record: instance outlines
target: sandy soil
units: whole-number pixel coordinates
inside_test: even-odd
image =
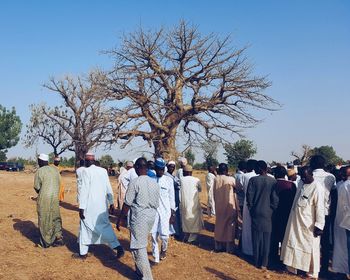
[[[81,279],[134,279],[134,267],[130,252],[126,252],[125,257],[119,261],[111,260],[112,254],[110,249],[103,245],[91,247],[92,255],[84,261],[76,260],[71,258],[72,253],[77,252],[78,248],[76,241],[79,221],[76,200],[76,183],[74,174],[64,173],[63,178],[66,189],[66,197],[61,209],[66,247],[42,249],[35,246],[38,241],[36,202],[29,198],[35,194],[33,187],[33,180],[34,174],[25,172],[15,173],[0,171],[0,258],[0,279]],[[210,220],[205,216],[205,228],[200,237],[200,247],[184,244],[175,240],[171,240],[167,259],[153,269],[154,279],[226,279],[230,280],[247,279],[301,279],[290,275],[270,272],[270,276],[255,268],[245,260],[234,255],[213,252],[213,236],[214,220]],[[127,249],[129,243],[128,230],[123,228],[121,232],[116,232],[122,244]],[[116,180],[111,177],[112,185],[116,186]],[[205,207],[205,192],[201,198]],[[204,180],[204,174],[199,174],[202,180]]]

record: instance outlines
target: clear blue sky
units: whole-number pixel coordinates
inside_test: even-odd
[[[44,101],[53,105],[59,100],[42,89],[41,85],[51,76],[59,77],[67,73],[81,74],[96,66],[109,67],[111,60],[99,52],[118,45],[121,34],[133,30],[141,24],[146,27],[171,26],[183,18],[197,25],[203,33],[216,32],[225,35],[231,33],[237,46],[251,45],[246,54],[255,66],[255,74],[268,74],[273,86],[266,92],[282,103],[283,107],[279,112],[258,114],[266,120],[255,128],[246,131],[246,136],[257,144],[259,159],[287,161],[292,150],[298,150],[303,143],[311,146],[332,145],[341,157],[350,160],[350,132],[347,122],[350,100],[350,1],[325,0],[247,1],[201,1],[197,0],[157,1],[62,1],[29,1],[5,0],[0,2],[0,104],[9,107],[15,106],[24,124],[30,119],[28,105]],[[34,149],[26,150],[20,145],[9,150],[8,156],[34,156]],[[126,158],[125,152],[113,151],[113,156],[120,158]],[[49,152],[49,148],[39,145],[37,149]],[[133,145],[134,152],[143,149]]]

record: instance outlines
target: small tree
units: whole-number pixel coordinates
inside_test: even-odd
[[[115,163],[113,159],[110,155],[104,155],[99,159],[101,167],[107,168],[111,166],[111,164],[114,168],[115,164]]]
[[[0,105],[0,156],[2,160],[6,160],[6,155],[7,149],[13,147],[18,143],[22,125],[20,118],[17,116],[16,111],[14,107],[10,110],[8,110],[4,107]]]
[[[25,136],[24,143],[26,147],[30,147],[37,143],[40,139],[44,143],[45,143],[51,146],[55,157],[59,156],[67,150],[73,150],[74,146],[72,140],[66,132],[58,123],[54,121],[50,118],[46,116],[44,112],[47,110],[45,105],[30,105],[31,113],[31,118],[27,127],[27,131]]]
[[[187,149],[184,155],[190,165],[193,165],[195,160],[195,156],[194,153],[193,153],[191,148]]]
[[[336,165],[343,162],[343,159],[339,157],[336,153],[336,152],[332,146],[319,146],[321,147],[316,147],[311,150],[311,155],[320,155],[324,157],[326,161],[326,165],[333,164],[331,165]]]
[[[217,156],[218,146],[219,143],[216,141],[208,140],[208,141],[201,143],[201,149],[202,149],[204,153],[205,165],[206,167],[211,166],[217,166],[218,164]]]
[[[257,150],[256,146],[254,145],[253,141],[245,139],[243,139],[231,144],[226,144],[224,145],[225,153],[229,166],[233,167],[237,167],[239,161],[246,160],[250,158],[256,154]]]

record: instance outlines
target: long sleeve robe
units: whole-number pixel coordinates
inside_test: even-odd
[[[325,198],[324,200],[325,192],[324,187],[315,181],[310,184],[305,184],[298,189],[293,204],[282,245],[281,255],[281,259],[285,265],[297,269],[307,272],[310,272],[315,275],[320,271],[320,237],[313,237],[314,226],[322,230],[325,223]]]
[[[79,239],[81,243],[85,245],[96,244],[109,244],[116,242],[117,238],[113,230],[109,220],[108,206],[113,203],[113,192],[106,169],[93,165],[82,170],[81,182],[78,186],[78,196],[79,208],[84,210],[85,219],[80,221],[80,228]]]

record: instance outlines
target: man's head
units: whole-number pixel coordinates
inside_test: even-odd
[[[312,168],[308,166],[305,166],[301,168],[300,173],[301,179],[305,184],[309,184],[313,182],[314,181],[313,174],[313,170]]]
[[[95,155],[92,153],[90,152],[86,154],[85,157],[85,166],[88,167],[89,167],[95,163]]]
[[[346,166],[345,169],[345,180],[346,180],[350,179],[350,166]]]
[[[216,166],[212,165],[208,167],[208,172],[213,174],[216,175]]]
[[[171,174],[173,174],[173,173],[175,170],[176,166],[175,161],[169,161],[167,165],[167,172]]]
[[[119,161],[118,166],[120,169],[123,165],[123,163],[121,162],[120,163]]]
[[[154,163],[154,166],[157,178],[158,177],[162,177],[164,174],[166,164],[163,158],[157,158]]]
[[[185,168],[183,167],[187,165],[187,163],[188,163],[186,158],[182,157],[181,156],[178,160],[179,164],[181,168]]]
[[[49,157],[48,155],[42,153],[42,155],[41,153],[38,157],[38,163],[39,167],[42,167],[48,165]]]
[[[60,157],[55,157],[54,160],[54,164],[55,166],[59,166],[60,162]]]
[[[238,166],[238,170],[242,171],[242,172],[246,173],[247,169],[247,161],[241,160],[243,161],[239,161]]]
[[[325,158],[323,156],[319,155],[315,155],[311,157],[310,162],[310,166],[312,170],[319,169],[324,169],[325,165]]]
[[[262,160],[258,160],[260,161],[257,161],[256,168],[256,173],[260,175],[265,175],[267,173],[267,169],[268,167],[266,162]]]
[[[83,167],[85,164],[85,160],[84,159],[80,159],[79,164],[80,167]]]
[[[126,170],[128,170],[134,167],[134,163],[132,161],[128,161],[126,164]]]
[[[280,166],[275,167],[274,172],[276,180],[277,179],[283,179],[287,176],[287,172],[285,168],[286,167],[284,167],[280,165]]]
[[[147,175],[147,160],[145,158],[141,157],[137,159],[134,166],[135,170],[135,172],[136,172],[138,176],[145,175]]]
[[[297,173],[294,168],[290,168],[292,169],[288,169],[287,172],[288,178],[289,180],[294,182],[295,181],[297,180]]]
[[[183,167],[183,176],[192,176],[192,173],[193,169],[191,165],[187,165]]]
[[[247,162],[247,172],[251,172],[255,170],[257,163],[257,161],[253,159],[249,159]]]
[[[225,163],[220,163],[218,167],[218,175],[227,175],[228,173],[228,165]]]
[[[150,161],[147,161],[147,166],[149,170],[154,170],[155,168],[155,164],[152,160],[148,160]]]

